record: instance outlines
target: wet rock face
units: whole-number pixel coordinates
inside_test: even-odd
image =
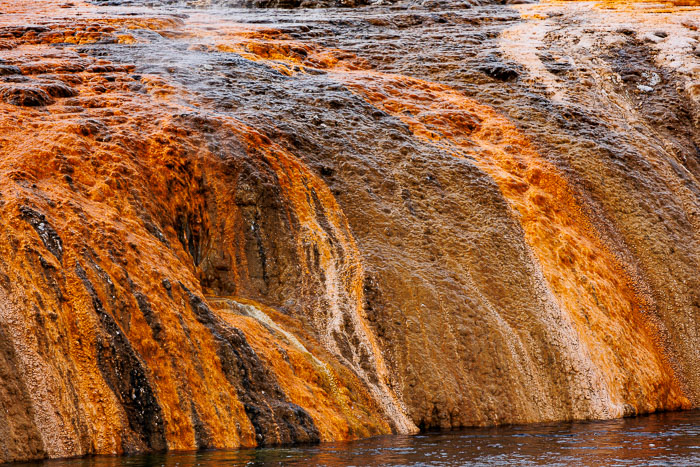
[[[7,14],[0,15],[0,252],[0,410],[0,461],[170,449],[224,448],[347,439],[427,428],[615,417],[699,406],[700,174],[697,75],[698,15],[694,9],[654,5],[483,5],[436,1],[300,12],[292,10],[230,10],[228,2],[164,2],[143,10],[141,1],[80,2],[69,9],[47,0],[40,15],[32,1],[0,2]],[[245,6],[304,7],[311,4],[266,2]]]
[[[7,78],[4,82],[0,81],[0,99],[9,104],[19,106],[40,107],[50,105],[54,103],[56,98],[74,97],[77,94],[75,90],[68,85],[60,81],[43,81],[24,79],[13,79]]]
[[[39,87],[23,84],[15,84],[11,85],[5,86],[0,90],[0,98],[6,103],[19,106],[45,106],[53,103],[53,100],[49,94]]]

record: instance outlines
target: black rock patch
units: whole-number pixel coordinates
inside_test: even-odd
[[[0,99],[9,104],[19,106],[38,107],[50,105],[54,102],[50,95],[40,87],[32,85],[14,84],[0,88]]]
[[[61,239],[53,227],[47,222],[45,215],[25,206],[21,206],[20,209],[22,219],[28,222],[35,230],[41,239],[46,248],[60,261],[62,260],[63,248]]]
[[[147,448],[153,450],[163,450],[167,448],[162,411],[149,380],[144,366],[139,357],[114,319],[104,308],[92,283],[81,265],[76,263],[76,273],[83,283],[90,296],[101,326],[101,332],[98,336],[97,345],[97,360],[99,369],[108,385],[120,402],[125,411],[130,428],[138,438],[136,445],[123,445],[124,452],[133,452]]]

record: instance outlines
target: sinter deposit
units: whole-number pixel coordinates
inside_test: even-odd
[[[700,9],[689,2],[567,2],[505,5],[485,1],[167,0],[0,0],[0,386],[0,461],[172,449],[225,448],[353,439],[387,433],[413,433],[420,429],[615,417],[700,407]]]

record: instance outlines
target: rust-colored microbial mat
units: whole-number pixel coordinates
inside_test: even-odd
[[[478,2],[393,2],[361,8],[298,10],[235,9],[237,2],[54,1],[0,0],[0,360],[0,461],[151,451],[246,447],[352,439],[390,433],[416,433],[419,429],[620,417],[700,405],[700,32],[700,13],[691,2],[565,2],[513,5]],[[301,5],[333,7],[332,1]]]

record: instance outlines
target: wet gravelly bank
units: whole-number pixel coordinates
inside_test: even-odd
[[[0,319],[2,334],[2,460],[176,449],[221,448],[342,440],[422,429],[617,417],[698,406],[699,221],[700,205],[697,93],[699,15],[693,7],[641,3],[628,5],[580,3],[509,5],[415,2],[342,9],[237,9],[226,3],[128,2],[46,3],[40,15],[30,2],[5,2],[0,17],[0,170],[3,214]]]

